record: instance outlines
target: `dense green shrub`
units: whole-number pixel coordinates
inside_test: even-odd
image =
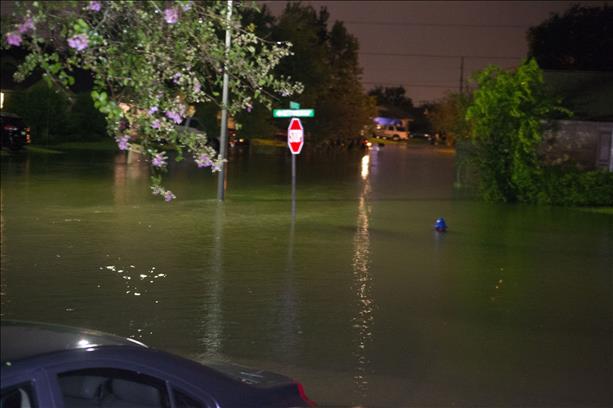
[[[539,196],[539,201],[543,203],[555,205],[578,206],[613,206],[613,173],[605,171],[582,171],[574,167],[565,166],[545,167],[543,182],[544,189]]]
[[[479,87],[475,90],[473,100],[468,108],[466,116],[472,126],[472,138],[477,150],[482,196],[489,201],[515,202],[535,202],[542,190],[542,167],[536,150],[542,142],[543,120],[553,112],[560,110],[546,92],[541,71],[533,59],[510,72],[491,65],[475,77]]]
[[[572,165],[560,166],[546,166],[537,151],[543,142],[543,131],[547,123],[547,119],[559,114],[570,115],[569,111],[558,106],[557,102],[548,93],[543,81],[542,72],[534,60],[530,60],[514,71],[505,71],[496,67],[488,67],[476,76],[478,86],[466,114],[466,119],[471,131],[470,142],[459,151],[462,160],[458,160],[458,175],[456,185],[466,185],[467,181],[477,181],[481,195],[486,201],[537,203],[555,205],[582,206],[613,206],[613,174],[605,171],[583,171]],[[475,178],[471,169],[477,169]]]

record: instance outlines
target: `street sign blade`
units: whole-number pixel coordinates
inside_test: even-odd
[[[302,117],[314,117],[315,115],[314,109],[273,109],[273,118],[281,118]]]

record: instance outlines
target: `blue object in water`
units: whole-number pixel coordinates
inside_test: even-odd
[[[443,217],[439,217],[441,218],[436,219],[434,226],[435,230],[439,232],[446,232],[447,228],[447,227],[446,223]]]

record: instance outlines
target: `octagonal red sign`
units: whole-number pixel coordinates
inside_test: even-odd
[[[290,150],[292,154],[296,155],[300,153],[302,148],[304,144],[304,129],[299,118],[292,118],[289,125],[288,130],[288,145]]]

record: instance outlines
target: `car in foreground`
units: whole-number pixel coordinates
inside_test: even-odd
[[[30,143],[30,129],[18,115],[2,112],[0,115],[0,129],[1,133],[0,142],[0,146],[8,148],[11,150],[16,151],[20,150],[23,146]]]
[[[305,394],[300,384],[283,375],[226,363],[203,364],[148,347],[138,341],[96,331],[39,323],[2,320],[1,325],[1,375],[0,408],[83,408],[94,407],[117,408],[123,407],[142,408],[277,407],[296,407],[315,406]]]

